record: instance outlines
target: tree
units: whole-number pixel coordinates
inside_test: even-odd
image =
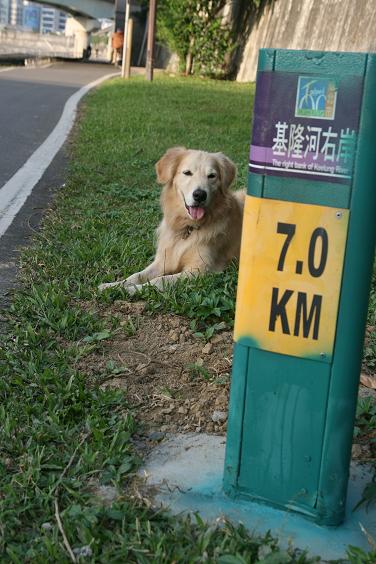
[[[228,26],[224,24],[222,14],[227,0],[164,0],[159,4],[158,13],[158,36],[161,40],[166,42],[170,49],[178,54],[181,63],[185,65],[185,71],[187,75],[197,71],[211,76],[224,74],[225,56],[233,46],[232,35]]]

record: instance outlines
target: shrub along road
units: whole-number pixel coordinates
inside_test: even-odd
[[[68,177],[32,246],[25,250],[21,259],[22,287],[15,292],[9,318],[9,333],[0,350],[0,551],[2,561],[21,562],[73,561],[85,555],[90,562],[219,562],[223,564],[258,562],[311,562],[303,553],[280,550],[273,538],[251,538],[242,527],[235,528],[228,524],[208,527],[199,519],[175,519],[132,498],[126,488],[139,463],[131,438],[135,430],[134,415],[123,392],[89,385],[85,373],[77,368],[88,353],[101,352],[104,343],[123,330],[115,316],[99,317],[93,305],[98,299],[102,307],[123,296],[120,290],[98,296],[97,284],[125,276],[145,266],[153,254],[154,229],[160,216],[154,164],[168,147],[182,144],[211,151],[222,150],[240,166],[237,187],[245,186],[253,86],[233,83],[158,77],[152,85],[136,78],[126,83],[116,79],[87,96],[75,131]],[[190,318],[192,329],[209,338],[221,322],[232,325],[237,267],[232,266],[223,274],[187,281],[163,295],[150,289],[144,292],[150,312],[173,312]],[[370,345],[367,363],[375,363],[374,345]],[[370,323],[374,322],[374,301],[370,311]],[[368,414],[363,425],[369,428]]]

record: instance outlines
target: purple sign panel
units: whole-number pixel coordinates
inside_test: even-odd
[[[351,182],[358,133],[363,83],[360,77],[350,77],[336,78],[303,74],[264,71],[258,73],[254,114],[253,132],[249,168],[250,172],[265,174],[334,182],[347,184]]]

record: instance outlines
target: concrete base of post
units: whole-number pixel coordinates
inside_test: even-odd
[[[149,455],[144,466],[140,472],[154,496],[155,503],[168,508],[175,514],[198,512],[202,518],[210,522],[226,518],[234,524],[242,522],[251,533],[263,535],[270,530],[273,536],[279,538],[281,548],[287,547],[289,543],[298,548],[307,550],[311,556],[320,556],[325,560],[346,558],[346,548],[350,545],[359,547],[367,551],[371,549],[364,530],[376,541],[376,511],[367,511],[364,505],[354,512],[352,510],[360,499],[364,486],[370,481],[372,474],[369,466],[353,464],[350,473],[346,520],[342,526],[333,528],[321,527],[297,514],[278,510],[261,504],[233,500],[224,495],[222,487],[225,446],[225,437],[201,434],[183,434],[170,437],[154,448]]]

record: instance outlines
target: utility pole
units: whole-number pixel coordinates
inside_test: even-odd
[[[122,57],[122,64],[121,77],[125,79],[126,71],[126,61],[128,46],[129,19],[130,9],[130,0],[126,0],[125,14],[124,25],[124,37]],[[129,78],[129,75],[126,77]]]
[[[128,24],[127,46],[126,47],[126,56],[125,67],[124,78],[130,78],[131,70],[131,64],[132,48],[133,26],[133,20],[134,19],[130,18]]]
[[[157,0],[150,0],[149,8],[148,25],[147,51],[146,64],[146,78],[149,82],[153,80],[154,58],[155,35],[156,13],[157,4]]]

